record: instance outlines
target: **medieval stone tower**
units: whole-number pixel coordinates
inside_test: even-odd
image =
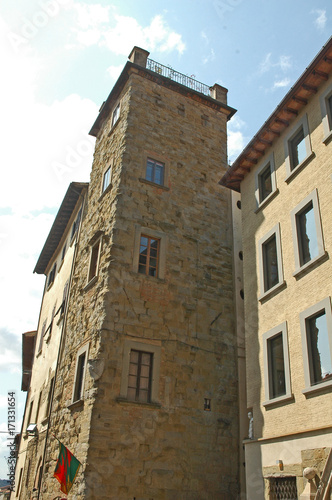
[[[59,446],[52,433],[70,449],[83,464],[68,498],[170,500],[236,499],[238,494],[238,433],[236,340],[234,322],[230,193],[217,183],[226,169],[226,123],[235,111],[226,102],[227,90],[217,85],[209,89],[195,81],[148,59],[148,53],[135,47],[90,132],[97,138],[88,195],[85,199],[77,241],[77,246],[53,396],[40,497],[48,500],[59,494],[59,485],[52,475]]]

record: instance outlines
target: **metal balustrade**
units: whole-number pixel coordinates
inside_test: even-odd
[[[202,83],[187,75],[178,72],[169,66],[165,66],[161,64],[150,59],[147,59],[147,69],[148,69],[158,74],[168,78],[191,89],[206,95],[210,96],[210,87]]]

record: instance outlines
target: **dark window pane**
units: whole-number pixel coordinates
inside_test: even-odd
[[[264,292],[275,286],[279,281],[278,269],[277,254],[276,241],[276,237],[274,234],[263,246],[263,257],[264,279]]]
[[[147,160],[146,175],[146,179],[157,184],[162,185],[163,185],[164,181],[164,164],[155,161],[150,159]]]
[[[272,192],[272,184],[271,169],[270,164],[269,164],[262,173],[259,178],[260,203],[261,202]]]
[[[309,359],[310,379],[313,385],[332,378],[332,365],[328,334],[328,329],[325,311],[324,311],[306,320],[307,339]]]
[[[275,398],[286,394],[285,372],[284,367],[284,356],[283,347],[282,334],[280,334],[268,340],[269,373],[270,389],[270,397]]]
[[[299,250],[300,264],[303,265],[308,262],[312,259],[318,256],[318,245],[316,228],[314,210],[312,202],[301,212],[297,216],[297,224],[298,236]]]
[[[306,150],[304,134],[303,128],[301,126],[301,128],[290,142],[290,154],[291,156],[290,161],[291,165],[291,169],[293,169],[299,164],[306,158]]]

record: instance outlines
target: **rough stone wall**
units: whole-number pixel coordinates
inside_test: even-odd
[[[132,73],[120,98],[121,108],[119,120],[112,130],[108,120],[97,140],[87,208],[84,216],[68,317],[66,340],[57,388],[54,427],[83,465],[73,489],[77,498],[231,499],[238,496],[238,441],[236,343],[233,316],[232,266],[229,192],[217,185],[226,162],[226,119],[225,115]],[[160,359],[157,400],[150,404],[133,403],[119,397],[124,376],[123,367],[125,342],[134,340],[160,348]],[[136,227],[162,232],[166,241],[165,274],[163,279],[140,275],[133,268]],[[81,405],[69,405],[74,377],[76,351],[88,341],[90,371],[86,373],[84,401]],[[168,179],[165,189],[143,181],[147,157],[165,161]],[[98,279],[86,288],[89,259],[89,242],[99,231],[103,232]],[[109,164],[112,164],[111,186],[101,195],[102,176]],[[211,411],[204,411],[204,398],[211,399]],[[48,480],[48,492],[55,492]]]

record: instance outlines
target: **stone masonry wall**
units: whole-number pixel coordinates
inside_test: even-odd
[[[217,185],[226,164],[226,115],[132,73],[120,97],[120,118],[112,130],[109,117],[97,139],[87,210],[84,215],[74,279],[60,379],[56,392],[57,407],[54,422],[58,432],[83,465],[72,491],[77,498],[102,499],[185,499],[238,498],[238,442],[236,344],[233,315],[232,266],[229,191]],[[157,400],[149,404],[132,403],[119,395],[125,374],[123,368],[126,342],[131,341],[160,349],[159,378],[152,382],[157,385]],[[140,227],[161,233],[166,242],[165,273],[163,279],[140,275],[134,268],[135,238]],[[85,342],[89,342],[89,370],[86,374],[83,403],[69,406],[74,376],[76,351]],[[103,232],[98,280],[86,288],[89,259],[89,240]],[[167,174],[166,187],[160,187],[144,181],[147,156],[164,162]],[[111,186],[101,195],[102,176],[108,165],[112,165]],[[204,398],[211,399],[211,411],[204,411]]]

